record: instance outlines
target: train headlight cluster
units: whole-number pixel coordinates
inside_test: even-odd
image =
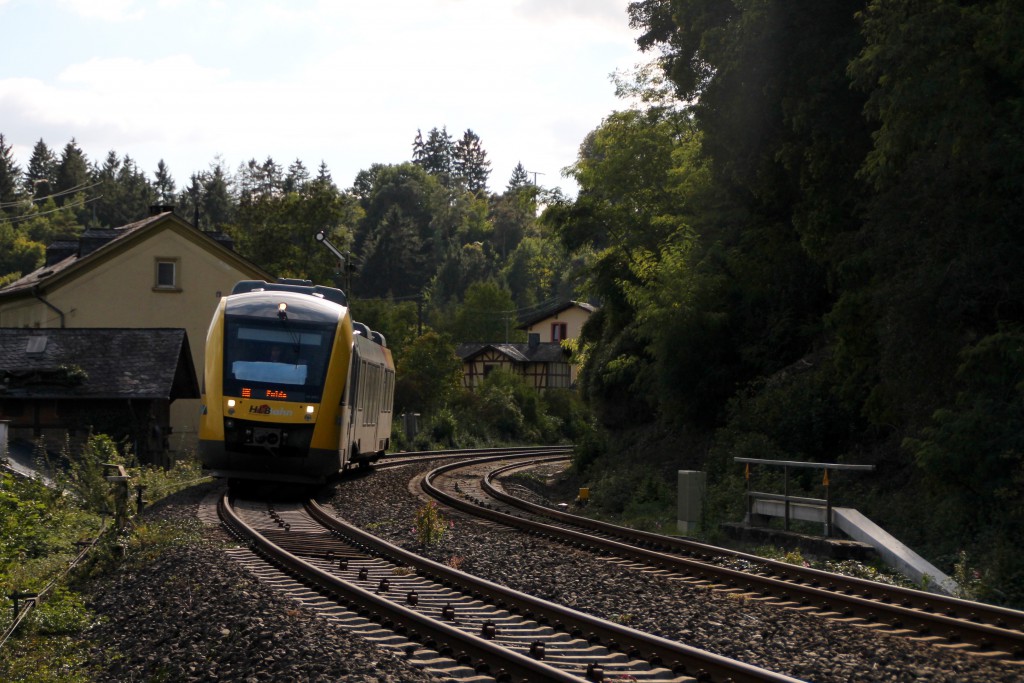
[[[311,421],[313,415],[315,411],[315,406],[311,405],[307,405],[305,411],[305,421]]]
[[[228,414],[232,414],[233,415],[235,411],[234,410],[236,403],[235,399],[228,399],[227,402],[228,410]]]

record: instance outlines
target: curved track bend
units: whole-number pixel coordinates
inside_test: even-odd
[[[643,532],[552,509],[511,496],[494,483],[503,475],[514,470],[566,459],[562,454],[544,457],[492,467],[501,456],[488,456],[440,466],[421,479],[424,492],[452,507],[485,519],[648,567],[673,572],[691,582],[839,620],[883,630],[927,643],[1015,663],[1024,663],[1024,612],[792,565],[701,543],[690,539]]]
[[[750,682],[797,683],[795,679],[586,615],[482,580],[397,547],[331,516],[315,501],[270,507],[264,502],[236,501],[226,492],[217,505],[224,524],[261,556],[288,574],[267,580],[295,584],[290,592],[349,628],[359,628],[379,643],[404,650],[413,661],[453,680],[542,681],[601,681],[613,677],[652,681]]]

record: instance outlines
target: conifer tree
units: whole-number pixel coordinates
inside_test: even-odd
[[[20,169],[16,163],[12,154],[12,146],[7,144],[4,135],[0,132],[0,210],[4,213],[10,214],[15,209],[12,205],[18,197],[21,173]]]
[[[333,179],[326,162],[322,160],[319,167],[318,166],[317,182],[326,184],[333,185]]]
[[[24,177],[25,190],[32,198],[48,197],[54,190],[56,182],[57,159],[41,137],[34,147]]]
[[[56,183],[54,189],[56,193],[60,193],[79,190],[89,184],[90,178],[88,161],[84,152],[73,137],[70,142],[66,144],[56,168]],[[73,195],[68,194],[57,198],[58,205],[62,205],[71,200]]]
[[[421,133],[417,130],[417,137],[414,146],[413,162],[438,179],[444,187],[450,187],[453,176],[453,163],[454,149],[451,136],[447,133],[446,126],[439,130],[435,127],[428,132],[427,140],[423,142]]]
[[[174,203],[175,191],[175,182],[168,168],[163,159],[159,159],[153,185],[158,203],[165,205]]]
[[[507,192],[512,192],[527,186],[529,185],[529,180],[527,172],[525,168],[520,161],[513,170],[507,186]]]
[[[490,163],[487,159],[479,137],[471,129],[467,129],[462,138],[454,145],[452,164],[455,177],[470,191],[476,193],[486,192],[487,186],[487,180],[490,173]]]
[[[286,193],[297,192],[301,191],[310,180],[310,174],[308,170],[300,159],[297,158],[289,167],[283,182],[283,188]]]
[[[219,161],[212,165],[211,171],[203,176],[203,189],[200,210],[205,229],[215,229],[231,220],[235,204],[232,200],[229,174],[225,173],[223,163]]]

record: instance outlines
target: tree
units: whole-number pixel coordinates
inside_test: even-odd
[[[56,183],[54,187],[55,193],[64,193],[58,200],[59,205],[70,201],[71,195],[85,188],[90,182],[89,164],[85,154],[77,144],[74,138],[64,147],[56,168]]]
[[[847,391],[861,397],[867,411],[877,423],[919,426],[953,400],[955,371],[963,345],[1024,320],[1024,278],[1018,265],[1024,253],[1024,237],[1019,229],[1024,219],[1019,189],[1024,183],[1024,172],[1016,161],[1024,152],[1024,65],[1012,45],[1011,32],[1024,21],[1024,8],[1008,2],[962,4],[946,1],[924,4],[897,0],[871,3],[862,16],[867,45],[849,67],[856,86],[868,96],[866,112],[877,127],[872,148],[860,173],[874,191],[866,204],[863,228],[849,243],[842,264],[844,292],[833,318],[839,332],[841,359],[848,369]]]
[[[21,194],[21,171],[14,159],[12,152],[12,146],[7,144],[4,134],[0,133],[0,214],[13,215],[16,209],[15,205],[16,201]]]
[[[405,296],[420,293],[435,272],[436,264],[433,258],[438,251],[443,255],[445,246],[437,242],[438,226],[435,222],[435,212],[441,197],[447,198],[437,179],[415,164],[408,163],[399,165],[377,165],[357,177],[354,191],[364,211],[356,231],[353,251],[356,255],[358,270],[355,284],[359,295],[364,297]]]
[[[33,271],[43,263],[45,255],[45,245],[32,240],[22,230],[15,230],[14,226],[7,220],[0,220],[0,277],[12,274],[23,275]]]
[[[433,331],[429,331],[415,339],[396,365],[396,378],[395,400],[396,414],[408,411],[417,411],[429,417],[446,404],[460,385],[462,368],[460,359],[453,353],[453,344],[450,338]]]
[[[42,138],[35,145],[24,175],[25,190],[28,195],[33,198],[47,197],[53,193],[57,182],[56,172],[57,168],[57,159]]]
[[[317,180],[322,183],[333,185],[333,179],[328,167],[324,161],[321,162],[318,168]]]
[[[159,159],[154,178],[153,187],[156,194],[156,201],[162,205],[173,205],[175,200],[176,190],[176,184],[168,168],[163,159]]]
[[[518,162],[511,175],[506,189],[506,193],[511,193],[523,188],[526,188],[529,184],[529,177],[525,168],[521,162]]]
[[[566,299],[572,297],[573,289],[571,279],[573,275],[569,259],[555,240],[538,236],[527,236],[519,243],[506,260],[501,272],[514,298],[520,308],[534,306],[555,298]]]
[[[496,275],[497,265],[492,251],[485,249],[481,242],[471,242],[458,247],[451,245],[447,254],[430,284],[428,297],[432,307],[440,309],[461,301],[468,287],[474,282],[488,279]]]
[[[414,301],[394,301],[382,299],[357,299],[351,301],[352,310],[357,312],[357,319],[366,324],[373,330],[382,334],[385,338],[388,347],[392,353],[396,364],[402,363],[406,354],[422,331],[423,327],[419,314],[419,304]]]
[[[471,130],[467,129],[460,140],[456,143],[452,151],[452,170],[456,179],[472,193],[482,193],[487,191],[487,180],[490,173],[490,163],[487,159],[479,137]]]
[[[91,177],[95,186],[95,199],[91,204],[91,216],[87,222],[90,227],[115,227],[124,225],[144,218],[157,198],[156,191],[142,172],[138,168],[133,159],[127,155],[122,159],[118,159],[116,152],[110,150],[102,167],[93,167]]]
[[[296,159],[289,167],[286,175],[284,179],[282,189],[286,192],[296,192],[301,190],[310,179],[310,174],[300,159]]]
[[[413,163],[422,168],[429,174],[435,176],[444,187],[450,187],[453,180],[453,163],[454,151],[452,139],[445,127],[439,130],[435,127],[429,131],[426,141],[423,140],[419,129],[413,145]]]
[[[426,265],[419,228],[414,218],[405,214],[399,206],[393,206],[383,215],[372,233],[362,246],[358,271],[359,292],[361,296],[408,296],[418,293],[425,282]]]
[[[222,160],[218,159],[210,165],[210,170],[201,176],[202,182],[202,195],[200,205],[200,227],[210,230],[216,230],[225,225],[231,223],[235,212],[235,202],[232,197],[233,181]]]
[[[138,167],[134,160],[125,154],[118,177],[118,182],[121,203],[120,214],[115,224],[122,225],[144,218],[156,200],[156,192],[142,171]]]
[[[466,290],[463,303],[457,307],[450,331],[451,336],[460,342],[511,342],[524,340],[525,334],[516,328],[517,322],[516,307],[509,290],[493,280],[472,283]]]

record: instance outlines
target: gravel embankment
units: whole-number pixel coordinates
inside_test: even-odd
[[[215,530],[207,530],[209,539],[167,549],[154,561],[139,568],[95,581],[91,587],[89,607],[102,619],[88,634],[96,680],[122,683],[126,681],[227,681],[247,683],[334,682],[370,683],[375,681],[416,683],[438,680],[409,665],[400,654],[379,648],[358,637],[328,626],[326,621],[260,583],[220,549],[227,536]],[[147,512],[146,519],[160,518],[194,525],[200,500],[215,487],[204,484],[172,497]]]
[[[730,597],[613,565],[583,552],[449,514],[455,524],[444,540],[425,554],[505,585],[593,614],[816,683],[931,681],[937,683],[1020,682],[1024,671],[857,628]],[[167,550],[156,560],[137,569],[94,581],[89,605],[103,620],[89,632],[97,681],[352,681],[435,681],[397,655],[329,626],[326,621],[266,588],[218,549],[224,542],[223,532],[206,530],[207,539]],[[409,467],[346,480],[336,487],[331,503],[338,514],[404,547],[416,547],[412,527],[416,511],[426,502],[409,491]],[[205,484],[168,499],[147,512],[147,519],[195,520],[198,504],[214,486]]]
[[[978,657],[918,644],[905,639],[729,596],[610,564],[582,551],[561,545],[552,545],[515,531],[497,530],[451,514],[455,527],[439,545],[424,553],[438,561],[458,564],[461,569],[510,587],[642,630],[815,683],[880,682],[1019,683],[1024,677],[1022,668],[995,664]],[[408,471],[385,470],[340,486],[332,502],[337,514],[403,547],[416,547],[411,529],[416,511],[426,501],[410,493]]]

